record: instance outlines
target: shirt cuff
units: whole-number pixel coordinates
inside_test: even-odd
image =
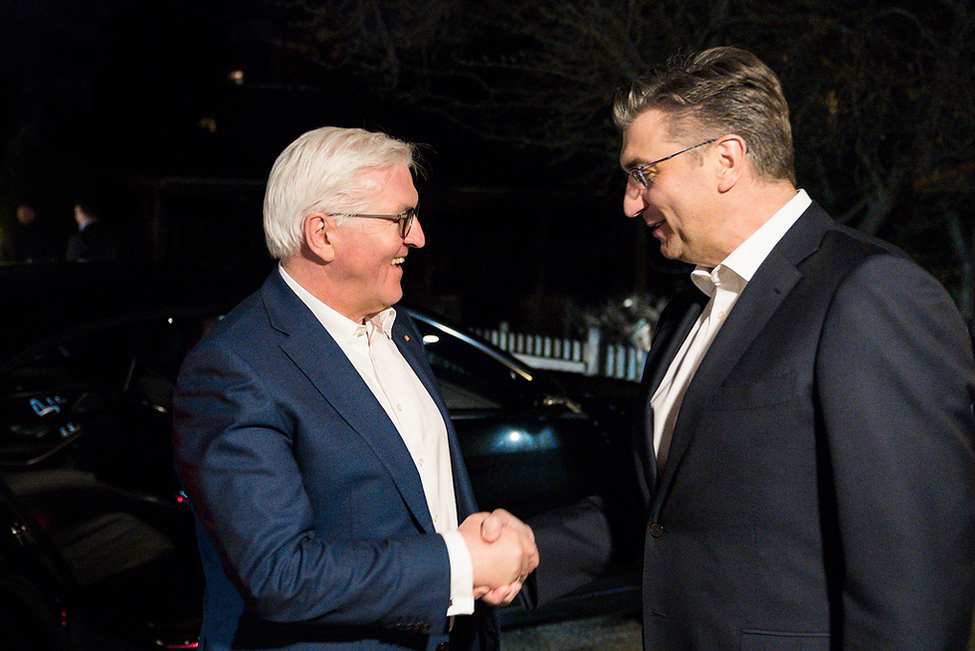
[[[446,544],[450,569],[450,605],[447,611],[448,616],[472,614],[474,610],[473,585],[473,565],[470,554],[462,535],[457,529],[441,533]]]

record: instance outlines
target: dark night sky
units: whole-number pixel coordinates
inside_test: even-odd
[[[166,174],[247,175],[256,173],[255,160],[261,158],[265,137],[313,117],[296,115],[305,104],[292,96],[303,91],[259,90],[233,84],[226,75],[245,64],[260,44],[260,26],[243,13],[226,11],[215,3],[164,2],[160,3],[116,2],[112,0],[77,0],[69,3],[47,0],[12,4],[4,13],[2,43],[2,83],[7,100],[2,133],[7,141],[25,127],[38,146],[49,147],[75,165],[109,165]]]
[[[634,221],[621,218],[617,198],[577,201],[558,188],[542,194],[511,196],[457,192],[448,188],[472,185],[502,187],[536,182],[522,170],[538,168],[523,156],[509,157],[496,145],[476,141],[406,107],[381,100],[352,79],[331,73],[280,46],[289,40],[272,16],[261,15],[248,0],[175,0],[147,3],[124,0],[34,0],[27,2],[0,1],[4,3],[0,28],[0,92],[5,99],[0,120],[3,167],[0,177],[0,209],[8,220],[18,196],[26,190],[66,225],[75,188],[96,181],[112,187],[116,210],[131,215],[150,210],[144,189],[164,178],[247,179],[252,186],[222,186],[203,201],[183,190],[163,195],[167,217],[163,257],[233,256],[246,262],[266,256],[260,231],[260,185],[277,154],[301,132],[327,124],[385,130],[398,137],[426,144],[430,179],[419,183],[429,244],[411,276],[411,295],[470,294],[487,315],[501,312],[520,295],[565,294],[600,296],[624,292],[634,276]],[[243,69],[245,83],[238,85],[228,75]],[[125,179],[131,193],[119,192],[119,179]],[[600,239],[592,238],[593,224],[599,224]],[[523,169],[513,176],[516,161]]]
[[[634,221],[621,217],[618,186],[611,197],[589,197],[571,165],[548,166],[549,156],[475,138],[400,102],[380,98],[361,82],[311,63],[301,50],[302,36],[289,31],[261,0],[0,0],[0,226],[10,221],[15,203],[26,192],[64,228],[69,228],[71,198],[79,186],[112,186],[118,212],[158,221],[160,197],[167,228],[162,256],[265,255],[260,229],[260,187],[276,155],[301,132],[327,124],[383,130],[403,139],[428,144],[429,179],[419,181],[425,230],[432,234],[422,257],[427,266],[412,276],[428,294],[449,295],[468,292],[490,312],[517,295],[570,294],[597,300],[637,289],[666,290],[683,268],[665,263]],[[166,186],[177,190],[160,195],[160,178],[246,180],[248,185]],[[936,253],[943,251],[945,237],[939,229]],[[230,76],[235,69],[244,71],[241,85]],[[490,190],[467,191],[472,185]]]
[[[147,3],[124,0],[4,0],[0,29],[0,147],[3,155],[0,173],[0,208],[8,218],[17,197],[23,193],[51,202],[93,177],[194,178],[263,180],[277,154],[302,131],[328,124],[386,130],[396,136],[432,144],[431,163],[443,172],[452,169],[442,158],[457,139],[429,128],[424,118],[377,99],[350,78],[329,73],[283,43],[290,41],[273,16],[261,15],[249,0],[175,0]],[[242,84],[230,76],[235,70],[243,71]]]
[[[278,152],[299,133],[326,123],[386,130],[398,136],[431,144],[434,158],[451,155],[458,138],[404,107],[380,101],[352,80],[325,70],[279,45],[289,39],[272,15],[260,14],[253,3],[218,0],[141,3],[121,0],[33,0],[29,2],[2,0],[5,4],[0,25],[0,90],[5,98],[0,131],[8,157],[19,132],[61,162],[84,169],[92,164],[176,176],[262,177]],[[234,70],[244,70],[243,84],[237,84],[227,76]]]

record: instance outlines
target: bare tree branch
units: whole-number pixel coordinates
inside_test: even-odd
[[[476,2],[472,0],[343,0],[319,6],[307,0],[263,0],[276,6],[317,43],[322,65],[353,70],[377,89],[458,125],[478,137],[504,142],[555,166],[573,160],[573,178],[600,193],[612,188],[619,138],[609,118],[612,91],[678,52],[729,43],[753,50],[780,74],[792,107],[800,182],[850,224],[875,233],[932,220],[932,212],[953,204],[970,224],[973,173],[961,174],[949,187],[926,181],[971,164],[975,132],[975,29],[968,0],[938,0],[924,5],[912,0],[800,0],[785,7],[758,0],[555,0]],[[923,188],[924,201],[916,201],[918,188]]]

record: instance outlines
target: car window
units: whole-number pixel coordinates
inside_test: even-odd
[[[187,318],[141,318],[129,322],[105,324],[69,334],[5,373],[0,390],[0,467],[13,468],[42,467],[69,467],[92,472],[125,488],[161,495],[175,494],[171,460],[171,414],[174,380],[183,356],[213,320],[194,316]]]
[[[504,408],[512,408],[524,403],[531,390],[528,379],[519,374],[515,369],[468,341],[421,318],[414,317],[415,322],[423,338],[427,358],[439,381],[447,407],[452,411],[477,410],[498,410]]]

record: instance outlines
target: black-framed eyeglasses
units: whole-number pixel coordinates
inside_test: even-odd
[[[367,218],[376,219],[381,219],[389,221],[398,221],[400,228],[400,234],[403,239],[407,237],[417,216],[417,207],[414,207],[401,214],[348,214],[338,213],[333,216],[340,217]]]
[[[712,138],[691,146],[672,154],[659,159],[624,171],[630,181],[634,181],[644,187],[649,187],[651,179],[647,178],[645,171],[665,161],[702,146],[715,142],[718,138]]]

